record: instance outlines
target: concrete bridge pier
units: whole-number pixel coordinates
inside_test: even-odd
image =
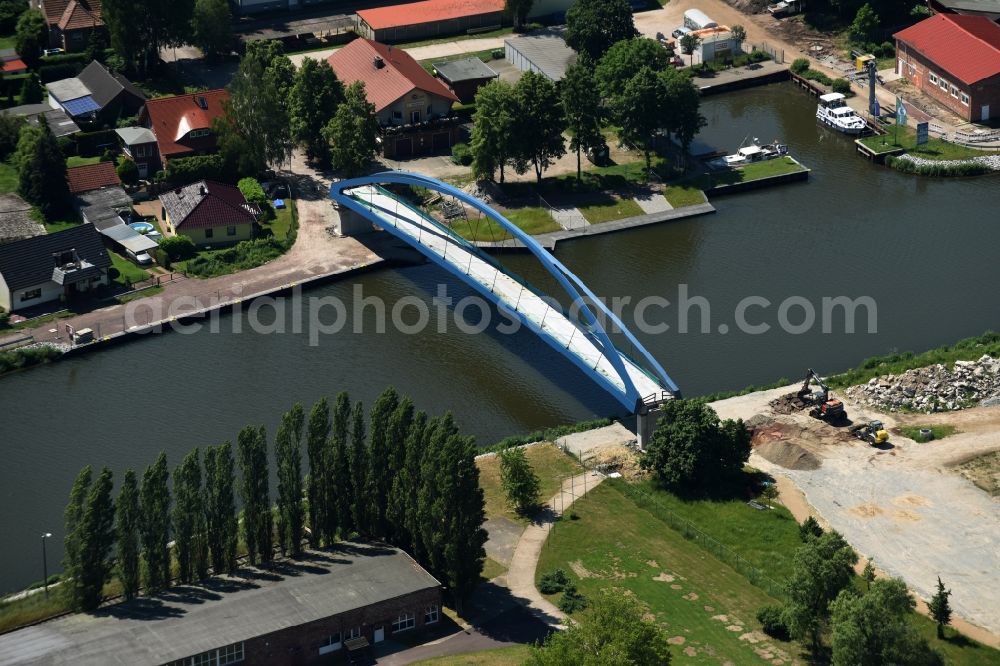
[[[662,403],[660,403],[639,411],[636,416],[637,420],[636,425],[637,444],[640,450],[645,450],[646,444],[654,433],[662,415],[663,417]]]

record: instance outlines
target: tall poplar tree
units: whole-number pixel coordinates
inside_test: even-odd
[[[327,467],[323,482],[323,494],[327,503],[327,519],[324,529],[324,538],[328,545],[333,542],[339,529],[341,537],[345,539],[355,526],[352,511],[352,501],[355,491],[355,483],[352,475],[349,433],[351,418],[351,405],[347,392],[341,392],[336,396],[333,409],[331,433],[327,446]]]
[[[301,551],[304,519],[303,510],[303,493],[301,473],[301,441],[304,418],[304,411],[301,403],[296,403],[291,410],[283,415],[275,437],[275,455],[278,481],[277,522],[278,541],[283,555],[295,555]]]
[[[477,450],[471,436],[451,435],[445,444],[440,476],[442,488],[441,504],[444,534],[442,559],[443,573],[456,602],[456,609],[461,614],[464,603],[478,582],[486,555],[484,545],[488,536],[482,524],[485,519],[485,501],[483,491],[479,484],[479,471],[474,460]]]
[[[140,515],[138,482],[134,470],[129,469],[125,472],[119,493],[115,513],[116,559],[117,572],[126,600],[130,600],[138,596],[140,585],[139,533]]]
[[[188,583],[207,574],[207,547],[199,449],[195,448],[187,454],[174,473],[174,499],[173,522],[176,555],[179,567],[180,581]]]
[[[324,539],[329,512],[336,511],[336,507],[330,505],[325,495],[324,481],[331,463],[327,452],[331,429],[329,405],[325,396],[315,403],[310,411],[306,440],[306,445],[309,473],[307,478],[308,522],[310,529],[309,543],[313,548],[320,546]]]
[[[444,488],[442,482],[445,478],[446,462],[446,444],[450,438],[457,435],[457,428],[452,417],[449,413],[433,421],[421,467],[420,486],[417,499],[417,520],[419,528],[419,550],[423,555],[420,563],[437,575],[441,575],[445,568],[444,555],[445,523],[447,513],[451,510],[444,495]]]
[[[258,427],[246,426],[239,432],[237,440],[238,458],[242,476],[241,495],[243,506],[243,532],[251,565],[269,562],[273,559],[272,518],[269,490],[266,432],[263,426]]]
[[[146,469],[143,476],[140,492],[140,506],[141,510],[140,531],[145,567],[145,580],[147,590],[151,593],[159,592],[169,586],[171,580],[169,543],[170,537],[170,494],[168,485],[169,475],[165,451],[161,452],[155,463]]]
[[[369,424],[370,428],[368,452],[368,463],[365,490],[366,499],[369,503],[369,520],[366,526],[368,534],[378,537],[388,537],[388,526],[386,522],[386,508],[392,481],[390,474],[391,459],[394,455],[390,432],[392,416],[399,404],[399,397],[394,388],[388,387],[376,400],[372,408]]]
[[[393,538],[395,544],[412,555],[417,559],[421,558],[414,550],[415,543],[417,503],[425,441],[425,436],[428,426],[427,414],[421,411],[413,416],[403,447],[404,451],[403,462],[400,468],[393,478],[393,484],[388,507],[389,521],[393,528]]]
[[[78,474],[71,489],[69,500],[64,513],[65,530],[63,568],[65,578],[74,579],[81,575],[81,555],[80,557],[83,518],[92,481],[92,469],[89,465],[82,468]]]
[[[95,609],[99,606],[103,598],[103,586],[110,576],[113,564],[109,558],[114,541],[114,503],[112,498],[113,478],[111,470],[105,467],[91,488],[88,497],[81,524],[80,537],[80,564],[79,575],[71,579],[69,583],[75,607],[87,611]]]
[[[359,401],[353,405],[351,416],[351,435],[349,455],[350,469],[350,476],[352,483],[350,499],[351,505],[351,518],[354,531],[361,533],[369,533],[368,521],[370,501],[366,493],[366,477],[369,457],[365,437],[366,430],[363,403]]]
[[[235,475],[232,448],[230,441],[214,447],[206,449],[205,462],[206,488],[205,498],[207,521],[208,546],[213,570],[217,574],[235,572],[237,563],[236,557],[238,538],[238,524],[235,507],[234,490]]]

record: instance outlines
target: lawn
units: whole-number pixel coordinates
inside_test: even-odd
[[[114,279],[115,283],[127,286],[145,280],[149,278],[149,273],[132,262],[118,254],[110,251],[108,253],[112,261],[112,265],[118,272],[118,276]]]
[[[75,227],[82,223],[78,220],[60,220],[56,221],[49,221],[43,222],[47,232],[51,234]]]
[[[100,156],[89,157],[71,156],[66,159],[66,164],[67,168],[71,168],[90,165],[97,164],[101,161]]]
[[[6,36],[0,36],[0,49],[8,49],[15,48],[16,39],[16,35],[8,35]]]
[[[953,425],[945,424],[939,424],[937,425],[918,425],[899,427],[900,433],[904,436],[918,442],[922,441],[920,434],[920,429],[929,428],[932,432],[934,440],[939,440],[959,432],[957,428]]]
[[[689,181],[689,184],[706,191],[716,187],[751,181],[803,171],[804,167],[788,155],[780,158],[758,162],[730,170],[703,174]]]
[[[625,218],[643,215],[644,211],[634,200],[630,199],[609,198],[609,201],[581,207],[578,209],[585,219],[591,224],[597,224]]]
[[[435,658],[414,662],[414,666],[518,666],[526,661],[530,653],[530,647],[522,645],[518,645],[479,652],[475,652]]]
[[[275,210],[276,218],[265,226],[271,230],[275,239],[284,242],[287,238],[292,225],[294,200],[290,199],[284,199],[285,204],[285,208]]]
[[[0,162],[0,193],[7,193],[16,192],[18,185],[18,171],[8,162]]]
[[[561,480],[580,473],[580,468],[576,461],[551,443],[541,443],[527,447],[524,452],[540,480],[540,497],[543,502],[555,495],[561,485]],[[526,519],[507,507],[500,483],[499,459],[494,455],[476,460],[480,471],[480,483],[485,495],[487,517],[505,517],[527,523]]]
[[[760,630],[755,618],[757,607],[777,602],[734,570],[697,545],[667,527],[658,519],[632,502],[618,487],[622,481],[607,481],[574,505],[578,519],[557,522],[543,549],[537,572],[538,576],[557,568],[563,568],[585,596],[610,588],[618,588],[633,595],[648,608],[648,613],[673,636],[675,663],[716,664],[728,661],[737,664],[762,664],[779,657],[787,663],[801,652],[796,644],[782,643],[754,633]],[[769,652],[769,659],[762,658],[757,650]],[[585,612],[580,619],[586,621]]]
[[[162,292],[165,289],[161,286],[157,285],[140,290],[142,291],[133,292],[120,296],[116,298],[117,302],[121,304],[155,295]]]
[[[411,49],[415,47],[454,42],[459,42],[471,39],[479,39],[506,36],[513,33],[513,28],[507,27],[490,31],[471,34],[458,35],[399,44],[393,47],[404,49]]]
[[[466,239],[487,242],[506,240],[513,237],[497,223],[489,218],[484,218],[456,219],[449,223],[451,229]],[[552,218],[546,209],[538,207],[529,207],[508,210],[503,214],[513,223],[527,233],[532,235],[561,230],[560,226]]]
[[[670,205],[674,208],[680,208],[688,206],[700,204],[706,201],[704,194],[700,189],[694,187],[683,185],[670,185],[665,190],[664,195]]]
[[[1000,154],[996,151],[983,151],[948,142],[938,138],[929,137],[927,143],[916,146],[916,130],[908,126],[900,126],[898,130],[898,138],[894,127],[886,135],[866,137],[858,140],[864,145],[877,153],[886,152],[902,148],[908,153],[914,156],[929,160],[961,160],[975,157]]]

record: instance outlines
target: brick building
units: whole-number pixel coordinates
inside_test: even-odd
[[[302,560],[283,562],[259,576],[215,577],[200,585],[176,587],[159,596],[111,606],[89,614],[74,614],[0,636],[0,662],[23,665],[76,666],[116,664],[181,666],[238,664],[269,666],[341,663],[348,653],[369,650],[369,646],[397,635],[418,631],[441,620],[441,584],[401,550],[380,544],[342,543],[329,550],[308,552]]]
[[[985,17],[954,14],[937,14],[895,34],[897,58],[897,73],[911,81],[920,90],[968,121],[986,121],[1000,116],[1000,26]]]

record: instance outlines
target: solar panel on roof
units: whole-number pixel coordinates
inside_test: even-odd
[[[100,109],[100,107],[90,96],[86,96],[63,103],[65,110],[72,116],[77,116],[86,114]]]

